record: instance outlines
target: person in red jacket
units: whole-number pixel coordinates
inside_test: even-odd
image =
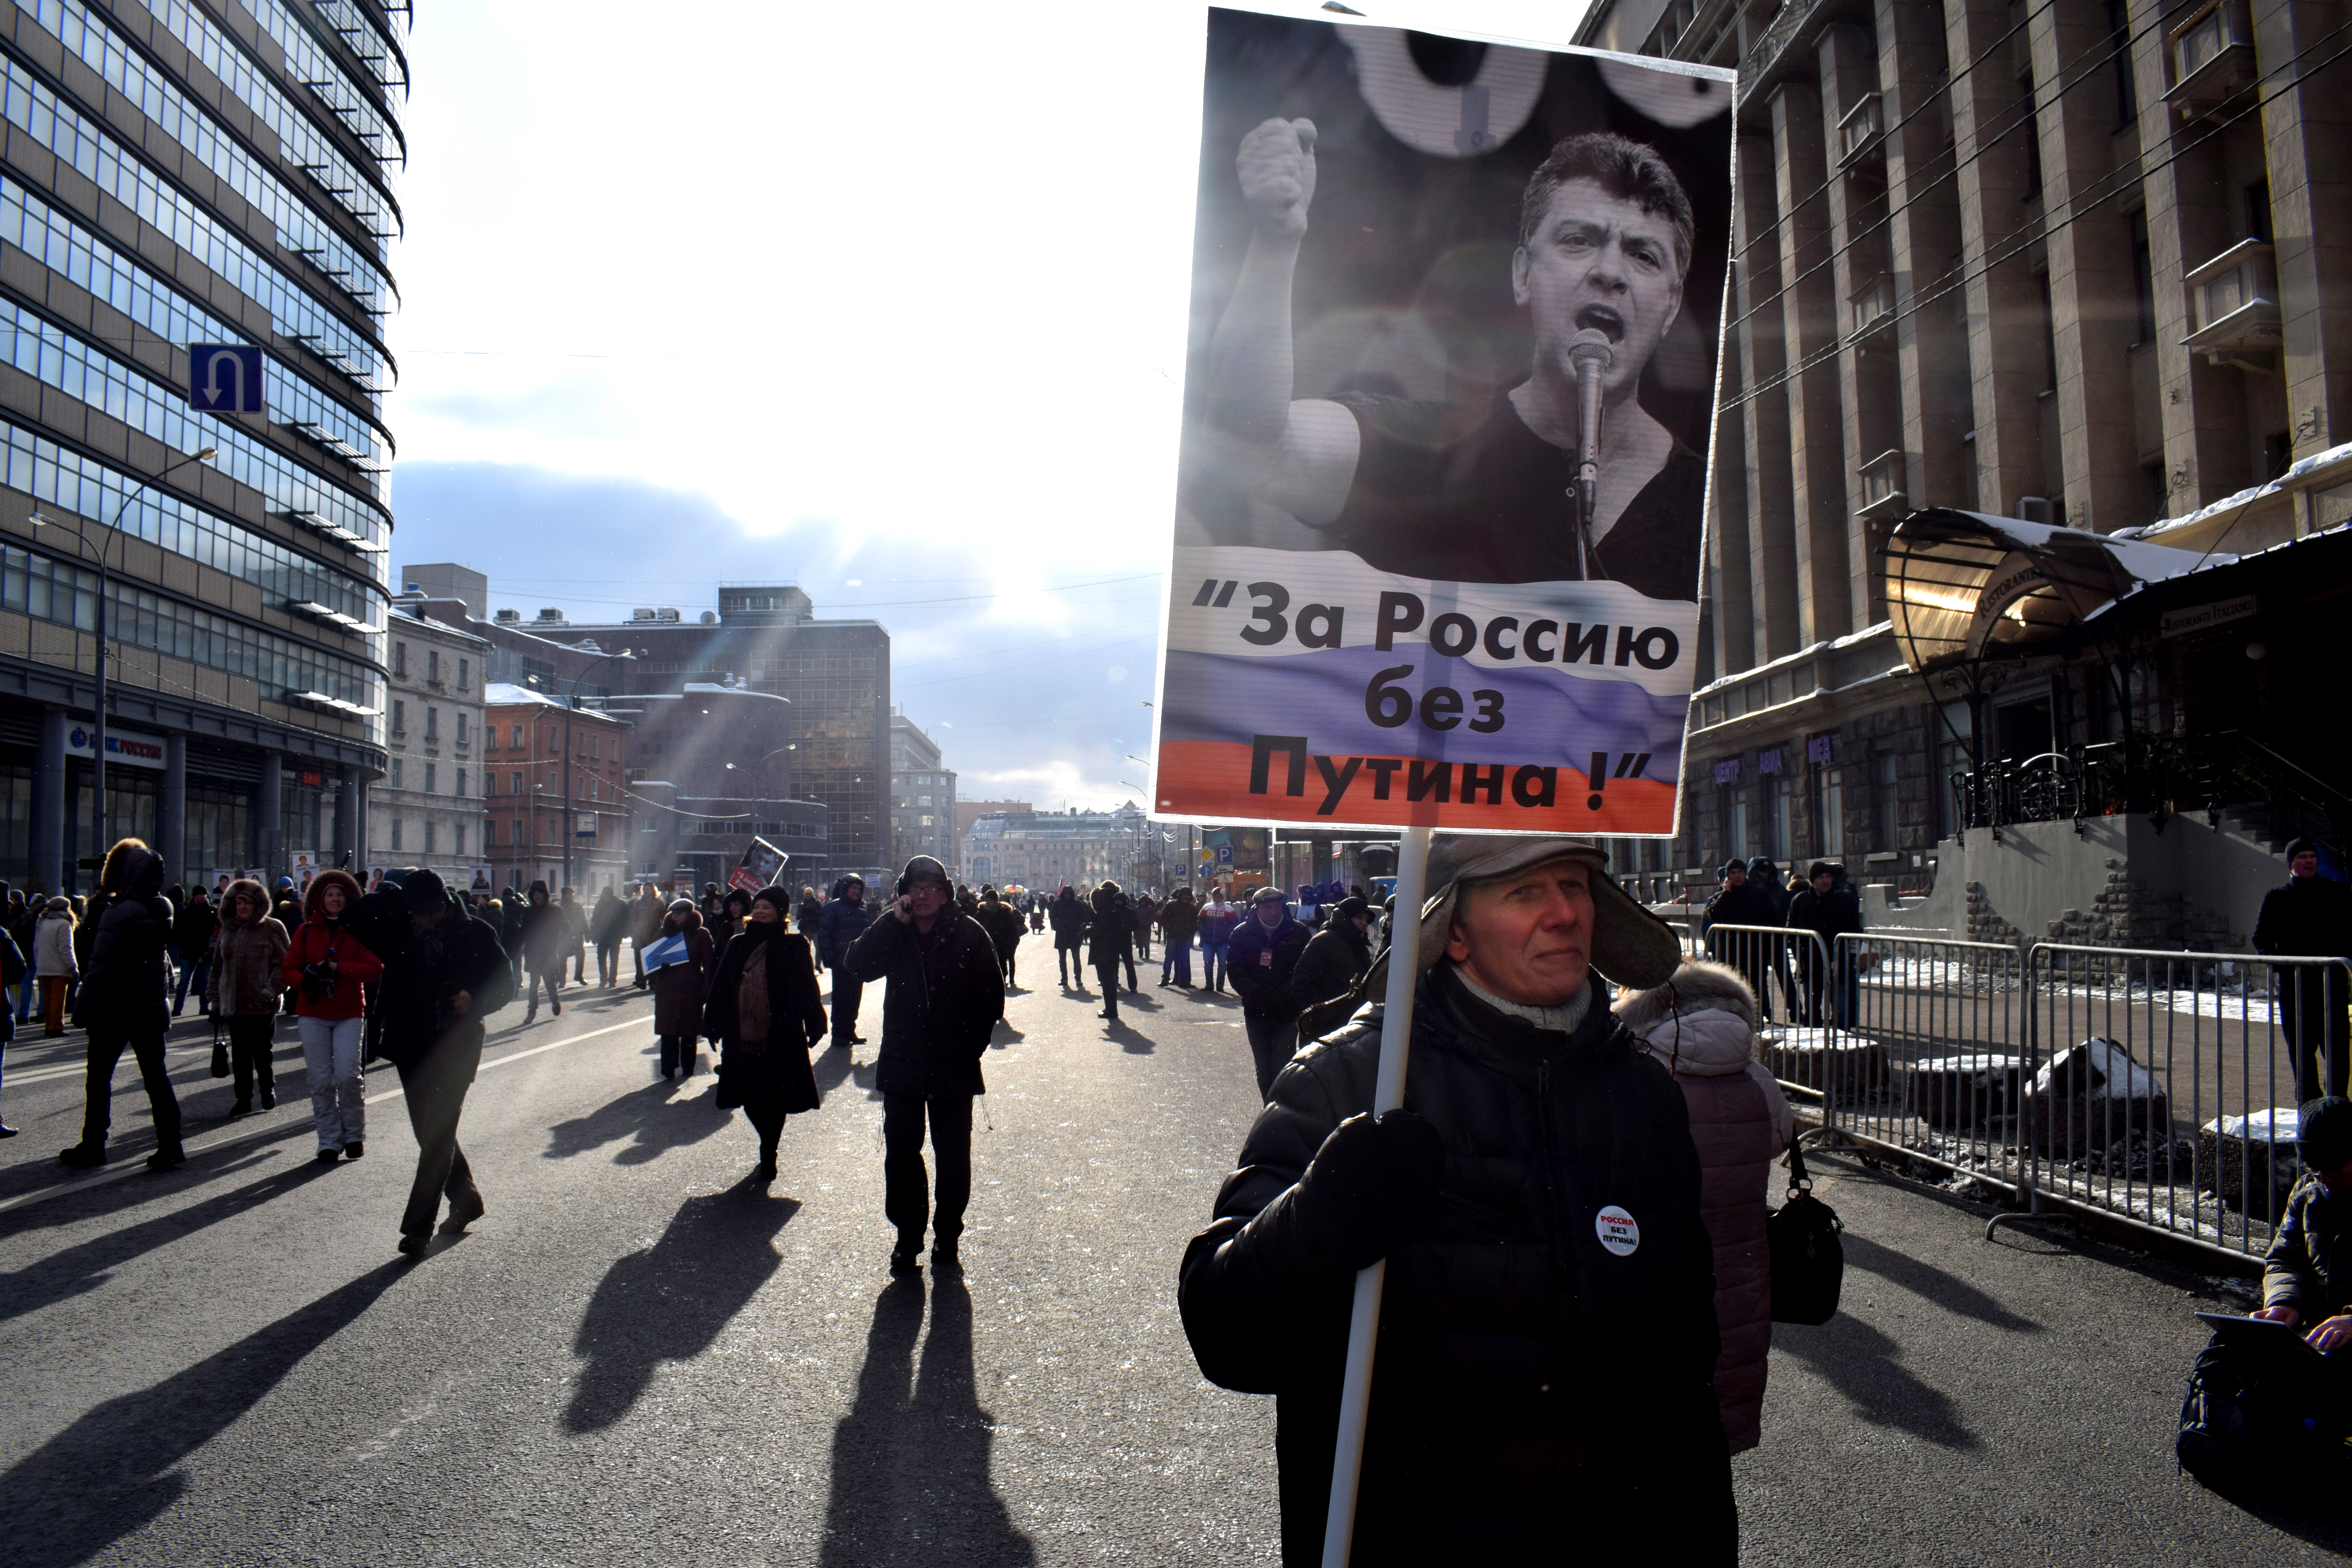
[[[285,984],[298,994],[297,1011],[318,1140],[317,1160],[359,1159],[364,1152],[364,1106],[361,1069],[365,985],[381,980],[383,962],[343,927],[343,914],[362,895],[355,879],[344,871],[331,868],[314,877],[304,901],[304,919],[293,933],[281,968]]]

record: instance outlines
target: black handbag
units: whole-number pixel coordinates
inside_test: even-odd
[[[1790,1177],[1783,1206],[1767,1215],[1767,1231],[1770,1262],[1771,1319],[1777,1322],[1812,1325],[1826,1323],[1836,1312],[1842,1287],[1843,1261],[1840,1235],[1843,1226],[1832,1208],[1811,1194],[1811,1184],[1797,1142],[1792,1138],[1785,1163]]]
[[[212,1058],[210,1067],[210,1076],[215,1079],[224,1079],[230,1076],[231,1068],[228,1045],[224,1034],[220,1019],[215,1016],[213,1025]]]

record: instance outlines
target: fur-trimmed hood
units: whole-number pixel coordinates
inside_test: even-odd
[[[345,911],[357,903],[362,895],[360,884],[350,873],[338,868],[328,868],[315,874],[306,890],[303,901],[303,914],[306,921],[322,920],[324,916],[320,903],[324,889],[331,885],[341,886],[345,893]]]
[[[217,910],[224,927],[234,929],[247,928],[271,917],[271,901],[268,890],[259,880],[248,878],[234,879],[221,896]],[[236,900],[241,897],[250,899],[257,912],[250,920],[240,920],[235,913]]]
[[[1742,975],[1727,965],[1703,961],[1685,962],[1665,985],[1622,994],[1612,1009],[1627,1029],[1646,1042],[1653,1053],[1667,1062],[1670,1070],[1711,1076],[1741,1070],[1753,1058],[1759,1016],[1756,1002]]]

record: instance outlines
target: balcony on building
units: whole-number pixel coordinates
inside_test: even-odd
[[[1859,280],[1849,297],[1847,346],[1864,350],[1886,345],[1895,321],[1895,288],[1893,276],[1882,270]]]
[[[1858,517],[1892,522],[1908,510],[1906,489],[1906,455],[1900,447],[1888,450],[1861,465],[1857,470],[1860,503],[1855,511]]]
[[[2253,84],[2258,74],[2247,0],[2210,0],[2168,31],[2167,42],[2173,83],[2166,95],[2177,119],[2189,121],[2220,110]]]
[[[2283,318],[2278,301],[2273,246],[2251,237],[2188,271],[2184,278],[2195,301],[2195,328],[2182,343],[2217,365],[2266,373],[2276,369],[2276,353],[2282,342]]]
[[[1884,174],[1884,119],[1880,95],[1874,92],[1862,97],[1842,116],[1839,126],[1840,168],[1848,174]]]

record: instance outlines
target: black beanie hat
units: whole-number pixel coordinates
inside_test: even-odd
[[[447,904],[445,884],[436,872],[427,868],[405,870],[400,884],[404,907],[413,913],[418,913]]]
[[[2334,1170],[2352,1159],[2352,1100],[2331,1095],[2305,1103],[2298,1114],[2298,1146],[2303,1163],[2315,1170]]]

